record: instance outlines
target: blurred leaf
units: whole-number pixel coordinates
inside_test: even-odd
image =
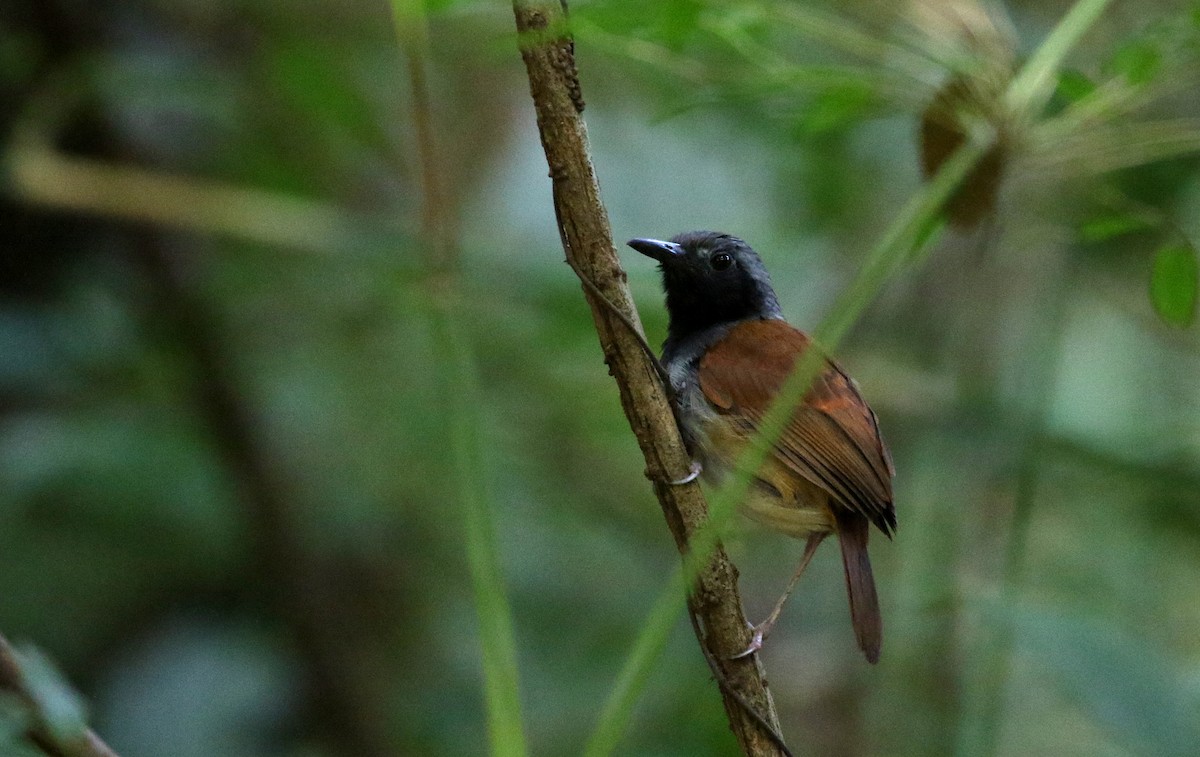
[[[1155,256],[1150,285],[1150,297],[1155,309],[1163,320],[1174,326],[1185,327],[1192,323],[1196,314],[1198,265],[1196,251],[1190,245],[1176,244],[1161,247]]]
[[[1133,40],[1119,46],[1103,69],[1111,76],[1122,76],[1132,85],[1143,85],[1151,82],[1162,68],[1162,56],[1157,46],[1149,40]]]
[[[740,34],[762,43],[769,39],[775,28],[775,20],[773,14],[761,7],[751,4],[733,4],[725,7],[720,13],[709,13],[701,20],[707,28],[719,34],[723,32],[728,35],[727,40],[732,46],[738,47]]]
[[[327,120],[330,125],[336,125],[354,138],[380,149],[387,143],[379,127],[379,119],[362,95],[360,89],[338,62],[338,51],[320,47],[295,45],[280,49],[267,59],[274,82],[299,110],[315,122]]]
[[[634,37],[660,44],[672,51],[679,52],[692,39],[700,25],[700,17],[704,9],[704,4],[693,0],[670,0],[650,4],[634,2],[630,0],[616,0],[612,2],[584,4],[572,9],[572,13],[586,19],[611,34]]]
[[[34,74],[43,57],[38,40],[31,35],[24,34],[18,33],[0,35],[0,85],[14,85],[23,83]]]
[[[173,757],[213,757],[217,755],[255,755],[280,754],[264,749],[259,734],[282,731],[296,717],[306,688],[293,651],[270,636],[252,621],[224,621],[198,612],[169,617],[142,629],[139,642],[119,649],[116,661],[99,682],[96,723],[109,743],[120,745],[123,757],[138,755],[169,755]]]
[[[6,691],[0,691],[0,748],[4,749],[2,753],[7,755],[13,746],[23,741],[25,732],[30,728],[32,721],[27,703],[20,697],[14,693]]]
[[[1077,102],[1089,96],[1095,91],[1096,85],[1088,77],[1077,70],[1069,69],[1060,72],[1058,86],[1058,94],[1070,102]]]
[[[1144,218],[1128,214],[1114,212],[1090,219],[1082,224],[1079,229],[1081,238],[1088,242],[1100,242],[1134,232],[1151,228],[1152,224]]]
[[[834,131],[844,130],[863,120],[874,104],[875,100],[874,92],[866,86],[847,85],[829,89],[817,96],[802,116],[800,122],[801,128],[811,134],[819,134]]]
[[[694,0],[677,0],[670,2],[638,5],[638,11],[626,17],[649,20],[662,42],[673,49],[679,49],[689,40],[699,26],[699,18],[704,6]]]
[[[1200,737],[1196,712],[1200,710],[1200,702],[1178,674],[1179,661],[1169,658],[1144,639],[1122,632],[1111,624],[1049,608],[1027,606],[1014,609],[1022,645],[1038,669],[1055,677],[1065,693],[1088,712],[1093,721],[1136,752],[1161,756],[1193,754]]]
[[[83,702],[62,676],[49,658],[32,646],[24,646],[14,650],[20,664],[25,688],[36,705],[40,718],[56,743],[68,743],[78,740],[86,729],[86,714]]]

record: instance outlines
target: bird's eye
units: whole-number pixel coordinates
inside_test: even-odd
[[[728,269],[733,264],[733,258],[730,254],[724,253],[719,253],[711,258],[710,264],[715,270],[720,271]]]

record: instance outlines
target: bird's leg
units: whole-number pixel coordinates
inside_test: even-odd
[[[824,533],[817,533],[809,537],[799,565],[789,581],[783,593],[766,619],[760,623],[751,627],[752,634],[751,641],[747,649],[733,657],[734,660],[754,653],[761,649],[766,638],[777,621],[787,600],[813,557],[818,546],[828,534]]]

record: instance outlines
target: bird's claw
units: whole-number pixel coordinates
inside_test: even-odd
[[[675,480],[668,480],[666,483],[673,486],[679,486],[691,483],[698,479],[702,472],[702,465],[697,461],[692,461],[687,475],[682,478]]]
[[[757,626],[749,625],[752,632],[751,641],[745,650],[737,654],[733,655],[730,659],[741,659],[749,656],[757,652],[762,648],[765,638],[765,633],[770,628],[764,628],[765,623]]]

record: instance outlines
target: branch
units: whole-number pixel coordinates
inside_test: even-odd
[[[607,365],[619,388],[622,405],[646,461],[646,468],[679,551],[686,555],[690,539],[708,518],[707,504],[697,483],[675,486],[664,482],[686,477],[691,466],[664,389],[640,341],[640,323],[612,241],[609,223],[592,166],[582,113],[584,105],[575,67],[573,42],[567,34],[564,8],[558,2],[515,0],[514,10],[542,142],[552,178],[554,205],[567,262],[589,283],[583,287]],[[777,734],[779,721],[757,658],[729,659],[748,644],[747,624],[736,585],[737,571],[719,545],[692,589],[689,607],[702,624],[696,628],[701,647],[723,681],[721,692],[729,723],[744,753],[751,755],[777,755],[785,753],[775,736],[747,708],[753,708]],[[637,327],[639,333],[632,332],[625,321]]]
[[[59,150],[44,136],[24,127],[6,148],[0,144],[0,178],[21,201],[76,214],[119,219],[256,242],[328,257],[334,251],[370,258],[379,256],[377,251],[400,233],[380,219],[347,210],[332,204],[252,187],[141,168],[131,162],[121,163],[70,155]]]
[[[23,668],[18,654],[4,636],[0,634],[0,690],[14,694],[28,709],[31,715],[29,739],[45,752],[53,757],[117,757],[116,753],[109,747],[90,729],[80,722],[78,731],[67,738],[53,727],[36,688],[36,684],[31,685],[30,677]],[[51,692],[61,698],[60,692]]]

